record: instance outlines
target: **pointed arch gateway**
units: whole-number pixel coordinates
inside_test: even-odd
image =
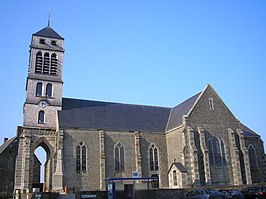
[[[44,136],[37,138],[32,144],[31,158],[32,160],[30,163],[30,175],[29,173],[30,179],[30,184],[32,184],[33,189],[36,185],[37,187],[42,183],[41,180],[41,176],[43,176],[43,186],[44,190],[51,190],[52,188],[52,177],[54,164],[53,163],[54,151],[53,147],[49,142]],[[45,157],[37,157],[39,156],[35,153],[37,149],[41,147],[45,152],[45,154],[41,154],[41,155],[45,155]],[[41,167],[42,161],[41,163],[40,158],[45,159],[45,161],[43,167],[43,171],[41,171]]]
[[[31,192],[33,191],[33,188],[41,188],[40,179],[40,162],[37,157],[35,153],[36,149],[40,146],[43,150],[43,156],[45,156],[43,176],[44,182],[43,186],[45,189],[45,191],[50,191],[57,190],[56,187],[62,189],[62,183],[60,184],[62,180],[62,174],[60,173],[61,176],[56,175],[60,172],[55,173],[56,170],[61,171],[63,167],[59,167],[57,164],[61,163],[59,158],[61,149],[59,151],[58,144],[58,134],[55,129],[47,129],[24,127],[19,127],[17,131],[18,135],[19,135],[18,152],[16,159],[15,178],[15,182],[14,189],[22,191],[26,191],[27,190]],[[44,189],[40,189],[41,192]],[[38,186],[34,185],[38,184]]]

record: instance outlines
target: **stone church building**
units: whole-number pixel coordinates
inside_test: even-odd
[[[62,76],[64,51],[64,39],[49,26],[33,34],[30,46],[28,73],[26,84],[26,97],[23,110],[24,119],[23,126],[19,126],[15,137],[6,141],[0,148],[0,188],[12,185],[14,189],[24,191],[32,191],[35,184],[40,182],[40,163],[34,154],[36,148],[40,146],[46,151],[47,156],[45,164],[44,185],[47,191],[62,191],[65,186],[74,187],[76,191],[91,190],[106,190],[104,179],[109,178],[131,177],[132,171],[137,171],[140,177],[159,177],[159,188],[182,188],[194,186],[221,185],[233,185],[250,184],[264,181],[264,152],[263,143],[260,136],[240,122],[231,112],[215,91],[209,84],[200,92],[174,107],[161,107],[86,100],[66,98],[62,97],[63,80]],[[15,184],[7,185],[13,179]]]

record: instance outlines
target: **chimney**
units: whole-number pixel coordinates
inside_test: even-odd
[[[8,141],[8,138],[4,138],[4,143]]]

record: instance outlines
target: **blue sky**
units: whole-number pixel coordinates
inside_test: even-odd
[[[65,55],[63,67],[63,96],[77,98],[138,104],[172,107],[202,90],[209,82],[236,117],[243,123],[259,134],[266,140],[266,77],[266,0],[218,0],[214,1],[200,0],[190,0],[186,1],[172,0],[158,1],[154,0],[114,1],[93,0],[75,1],[57,1],[53,0],[41,1],[0,1],[1,74],[0,83],[1,94],[0,113],[0,144],[4,137],[13,137],[16,133],[16,126],[22,125],[23,117],[23,104],[25,100],[25,90],[31,35],[47,26],[49,8],[51,12],[51,27],[65,38]]]

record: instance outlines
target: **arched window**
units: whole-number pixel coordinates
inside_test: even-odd
[[[38,118],[38,123],[41,124],[45,123],[45,115],[44,111],[40,110],[42,111],[39,111]]]
[[[207,144],[208,142],[207,146],[208,144],[208,152],[210,165],[213,165],[214,163],[214,159],[213,148],[212,141],[210,140],[208,140]]]
[[[43,61],[42,52],[40,51],[38,51],[36,55],[35,71],[35,73],[42,73],[42,69]]]
[[[252,171],[256,171],[257,169],[257,164],[256,153],[253,145],[249,145],[248,150],[249,154],[250,170]]]
[[[118,142],[115,146],[114,151],[115,167],[115,171],[123,171],[125,169],[124,164],[124,156],[125,158],[124,152],[124,148],[120,142]]]
[[[209,159],[210,165],[222,165],[226,163],[225,150],[224,142],[216,137],[212,137],[214,138],[208,140],[207,145],[209,153]]]
[[[45,74],[49,74],[50,72],[50,60],[49,53],[46,52],[44,55],[44,59],[43,72]]]
[[[159,162],[158,158],[159,154],[157,153],[159,153],[157,147],[153,144],[152,143],[149,149],[149,155],[150,165],[150,169],[151,171],[155,171],[159,170]]]
[[[38,82],[36,86],[36,96],[42,96],[42,83],[40,82]]]
[[[51,56],[51,72],[50,70],[51,75],[56,75],[57,73],[57,56],[54,52]]]
[[[46,86],[46,97],[52,97],[52,84],[50,83],[49,82]]]
[[[173,185],[176,186],[177,186],[177,173],[175,169],[173,172]]]
[[[55,40],[53,40],[51,41],[51,45],[57,46],[55,45],[57,45]]]
[[[82,142],[80,142],[78,146],[76,148],[76,171],[78,172],[82,171],[86,171],[87,169],[87,149],[86,145]]]
[[[221,152],[220,141],[216,138],[218,137],[214,137],[213,142],[212,141],[213,145],[214,152],[215,164],[216,164],[218,165],[222,163],[221,154],[222,156]]]
[[[225,148],[224,143],[223,141],[219,142],[221,143],[221,152],[222,152],[221,156],[222,160],[222,164],[225,164],[226,162]]]

